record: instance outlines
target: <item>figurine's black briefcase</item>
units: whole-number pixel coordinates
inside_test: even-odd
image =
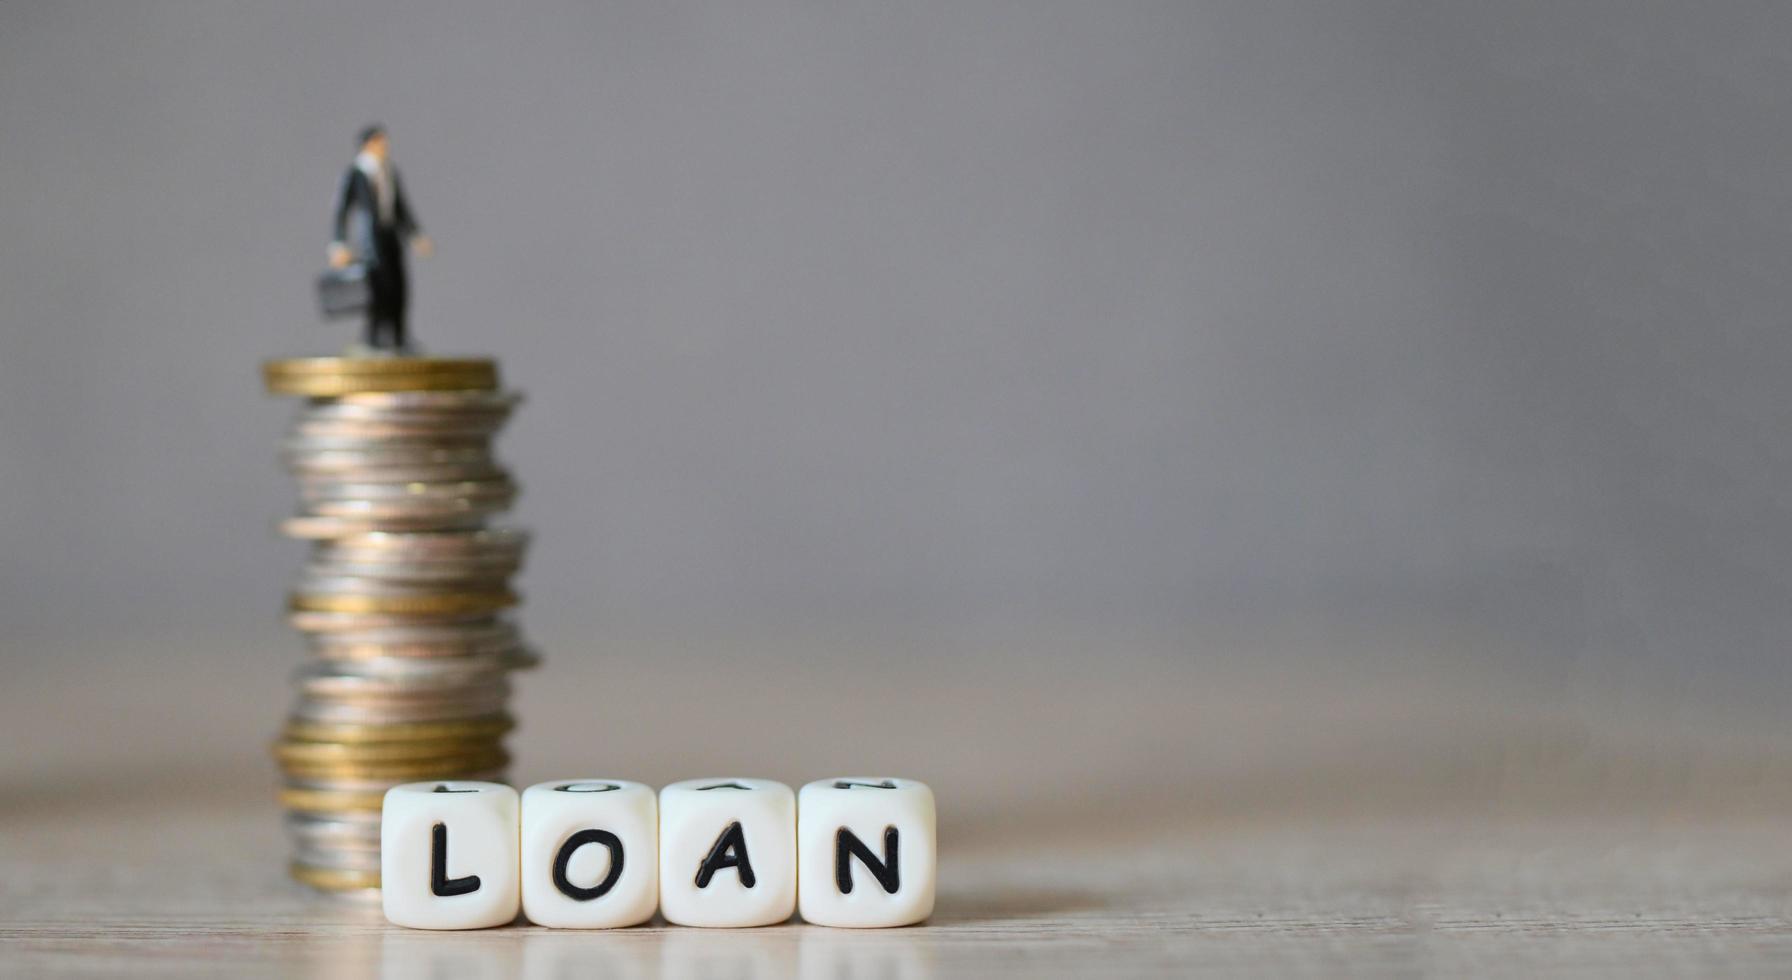
[[[365,264],[355,263],[340,269],[331,269],[318,276],[316,285],[320,309],[325,318],[339,318],[365,313],[371,302],[371,289]]]

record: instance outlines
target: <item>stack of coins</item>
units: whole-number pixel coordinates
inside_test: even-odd
[[[487,359],[384,358],[313,358],[268,362],[263,374],[270,392],[306,397],[285,443],[285,461],[300,483],[301,511],[281,524],[286,535],[311,542],[311,556],[290,598],[291,624],[306,636],[313,657],[296,673],[297,703],[273,749],[285,779],[280,794],[293,844],[292,876],[325,891],[371,895],[379,883],[379,818],[384,790],[399,783],[440,778],[502,780],[509,761],[501,740],[510,729],[508,672],[536,661],[504,611],[519,601],[508,583],[521,564],[528,538],[518,530],[487,526],[490,519],[510,507],[518,489],[491,453],[491,441],[519,400],[499,390],[495,365]]]

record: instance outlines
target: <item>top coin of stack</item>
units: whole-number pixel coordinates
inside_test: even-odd
[[[509,671],[536,662],[504,610],[518,602],[508,583],[520,567],[528,538],[520,531],[486,526],[487,519],[509,507],[518,489],[491,453],[490,442],[519,400],[497,389],[497,369],[489,359],[387,358],[314,358],[269,362],[263,372],[270,392],[307,396],[284,445],[284,460],[300,483],[301,512],[281,525],[289,536],[313,541],[310,559],[289,601],[292,625],[307,635],[313,658],[295,674],[298,701],[274,750],[285,777],[281,794],[294,844],[291,872],[302,881],[330,891],[364,891],[378,886],[379,806],[385,789],[397,783],[438,778],[501,779],[509,760],[500,740],[514,723],[506,711]]]
[[[360,392],[428,391],[490,391],[499,387],[495,362],[482,358],[370,357],[313,357],[276,360],[263,363],[263,376],[269,393],[322,397],[331,397]]]

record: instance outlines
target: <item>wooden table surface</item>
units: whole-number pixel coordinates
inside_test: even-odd
[[[9,735],[0,763],[0,975],[606,976],[799,977],[1334,975],[1745,975],[1792,971],[1792,747],[1769,712],[1590,696],[1560,677],[1534,683],[1488,675],[1446,658],[1334,652],[1327,663],[1228,646],[1218,652],[1135,638],[1090,657],[1091,638],[1039,643],[1026,670],[974,650],[982,641],[893,644],[880,659],[834,649],[826,637],[775,643],[735,637],[725,658],[689,638],[657,646],[650,634],[587,657],[562,655],[521,685],[517,781],[595,774],[660,781],[718,773],[762,774],[793,781],[852,771],[887,771],[929,780],[940,797],[942,846],[937,914],[923,927],[862,933],[799,924],[736,932],[653,926],[610,932],[559,932],[522,925],[473,933],[422,933],[387,927],[376,908],[319,897],[288,881],[265,747],[283,708],[287,652],[235,657],[150,646],[125,659],[55,651],[0,692]],[[671,724],[667,704],[704,706],[705,724]],[[853,708],[868,686],[880,693],[876,713]]]

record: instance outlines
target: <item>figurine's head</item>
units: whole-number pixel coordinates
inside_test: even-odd
[[[389,151],[389,140],[384,127],[378,124],[373,124],[364,128],[360,133],[358,139],[358,145],[361,152],[366,152],[378,160],[383,162],[387,159]]]

